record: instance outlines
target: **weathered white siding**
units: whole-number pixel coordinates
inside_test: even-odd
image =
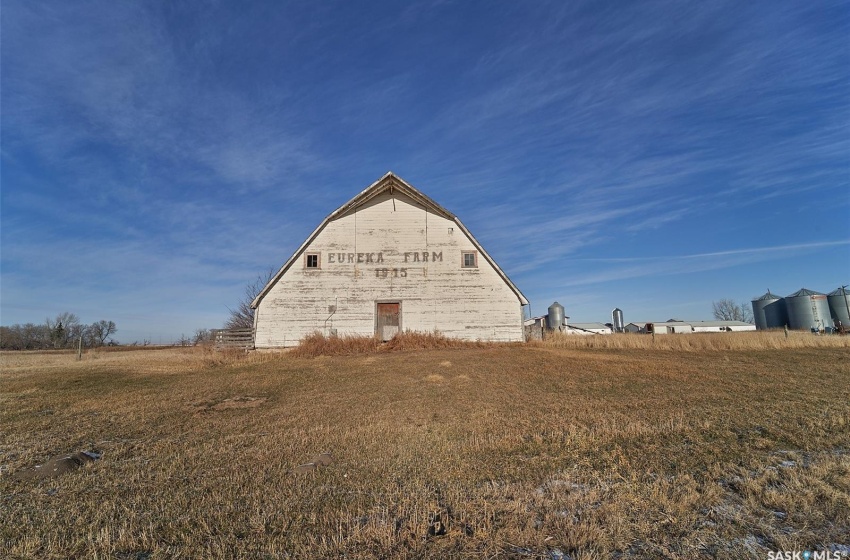
[[[521,302],[516,293],[490,264],[456,222],[441,215],[402,193],[385,191],[340,216],[334,217],[317,233],[259,302],[256,312],[255,346],[260,347],[295,346],[301,338],[313,332],[366,335],[375,334],[376,302],[401,302],[401,330],[438,331],[448,336],[472,340],[519,341],[523,339]],[[462,251],[477,252],[477,268],[462,268]],[[307,269],[305,256],[312,253],[320,254],[320,269]]]

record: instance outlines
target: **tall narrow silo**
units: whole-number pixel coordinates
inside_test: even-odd
[[[769,291],[759,298],[752,300],[753,316],[758,330],[777,328],[783,328],[788,322],[785,303],[782,297],[773,294]]]
[[[614,332],[620,333],[624,332],[624,318],[622,310],[616,307],[612,312],[612,323],[614,328]]]
[[[785,298],[789,324],[789,328],[800,330],[808,330],[813,327],[820,328],[830,326],[831,320],[827,298],[825,294],[805,289],[801,289]]]
[[[842,324],[845,328],[850,326],[850,310],[847,309],[850,304],[850,291],[843,287],[835,290],[827,295],[829,309],[833,320],[840,320]]]

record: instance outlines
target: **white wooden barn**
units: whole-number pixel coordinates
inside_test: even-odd
[[[455,215],[445,209],[394,174],[389,172],[326,218],[281,268],[251,304],[255,311],[255,348],[295,347],[303,337],[317,331],[327,335],[376,335],[385,341],[401,331],[439,332],[447,336],[470,340],[523,341],[523,307],[529,302]]]

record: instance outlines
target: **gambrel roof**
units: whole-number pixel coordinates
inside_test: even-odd
[[[516,295],[522,305],[527,305],[528,301],[522,293],[507,276],[456,216],[438,204],[433,200],[390,171],[378,180],[325,218],[306,240],[286,262],[252,302],[251,307],[256,309],[265,296],[284,274],[299,258],[310,244],[331,221],[364,204],[375,197],[385,192],[400,193],[408,197],[428,210],[455,223],[459,228],[471,241],[479,252],[493,268]]]

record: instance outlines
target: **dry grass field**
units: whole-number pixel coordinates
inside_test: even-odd
[[[115,558],[125,560],[181,558],[766,558],[768,550],[849,550],[850,540],[850,337],[742,333],[730,335],[571,337],[538,344],[415,349],[417,344],[325,346],[321,351],[279,354],[228,354],[193,348],[86,353],[79,363],[71,353],[2,353],[0,359],[0,555],[4,558]],[[96,450],[102,458],[55,478],[18,480],[19,474],[61,453]],[[332,464],[300,475],[293,470],[322,452],[333,454]]]

